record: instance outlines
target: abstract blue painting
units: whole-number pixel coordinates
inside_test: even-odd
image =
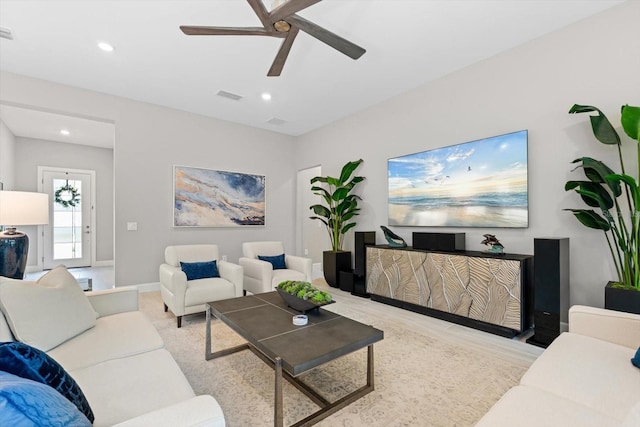
[[[528,132],[524,130],[470,142],[388,159],[388,225],[407,226],[480,227],[494,227],[523,228],[528,226],[528,194],[527,155]]]
[[[191,167],[174,166],[174,227],[220,227],[265,226],[265,176]]]

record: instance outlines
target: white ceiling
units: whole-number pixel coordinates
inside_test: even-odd
[[[0,104],[0,119],[4,122],[14,135],[45,140],[107,148],[114,148],[114,124],[95,120],[18,107],[4,104]],[[66,136],[60,132],[66,130],[70,133]]]
[[[261,26],[260,22],[247,2],[242,0],[92,0],[76,1],[0,0],[0,25],[13,31],[13,40],[0,39],[0,69],[7,71],[173,108],[291,135],[301,135],[440,77],[621,3],[624,0],[325,0],[302,11],[299,15],[365,48],[367,52],[356,62],[303,32],[295,40],[281,77],[266,77],[267,72],[283,39],[255,36],[185,36],[178,25]],[[13,132],[14,119],[23,109],[5,106],[0,111],[0,117]],[[107,41],[115,46],[115,52],[107,53],[96,48],[98,41]],[[221,90],[244,96],[239,102],[215,95]],[[19,132],[28,132],[36,123],[34,116],[20,127]],[[266,103],[259,95],[269,91],[274,98]],[[268,123],[272,117],[286,121],[281,126]]]

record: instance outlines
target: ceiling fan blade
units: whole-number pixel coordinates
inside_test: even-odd
[[[272,23],[279,21],[288,17],[312,5],[321,1],[322,0],[289,0],[271,11],[269,15]]]
[[[270,20],[269,13],[266,8],[262,0],[246,0],[250,5],[256,14],[263,25],[265,29],[273,28]]]
[[[279,76],[281,73],[293,43],[299,31],[298,27],[291,27],[291,28],[281,46],[267,75],[268,76]]]
[[[286,38],[286,34],[275,32],[277,31],[268,31],[261,27],[223,27],[201,26],[180,26],[180,28],[184,34],[189,35],[256,35]]]
[[[290,24],[297,26],[301,30],[348,56],[353,59],[357,59],[363,55],[366,51],[365,49],[329,31],[312,22],[305,19],[297,15],[292,15],[286,18]]]

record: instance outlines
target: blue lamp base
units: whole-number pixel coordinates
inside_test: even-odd
[[[23,279],[25,271],[29,245],[29,240],[27,235],[21,232],[11,231],[5,231],[0,233],[0,276],[16,279]]]

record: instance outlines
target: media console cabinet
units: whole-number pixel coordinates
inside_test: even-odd
[[[464,251],[446,252],[414,249],[410,247],[394,248],[387,245],[367,246],[366,278],[367,290],[373,300],[511,338],[525,331],[533,325],[533,255],[506,254],[500,255],[477,251]]]

